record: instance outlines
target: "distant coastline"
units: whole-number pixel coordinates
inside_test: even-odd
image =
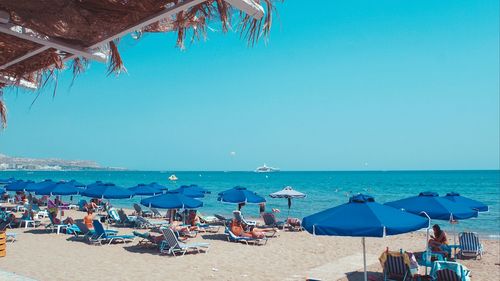
[[[102,167],[97,162],[86,160],[66,160],[54,158],[46,159],[15,157],[11,157],[0,153],[0,171],[90,171],[125,171],[128,169],[116,167]]]

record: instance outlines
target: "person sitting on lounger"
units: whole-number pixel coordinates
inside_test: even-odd
[[[188,221],[191,226],[196,226],[200,223],[200,219],[197,214],[197,212],[196,210],[192,210],[191,212],[190,210],[188,217]]]
[[[95,203],[94,199],[91,199],[89,203],[85,205],[84,209],[85,208],[88,211],[94,212],[98,209],[98,205]]]
[[[434,253],[435,252],[446,252],[443,250],[443,246],[447,245],[447,238],[446,233],[442,230],[441,229],[439,225],[435,224],[432,228],[433,228],[434,235],[431,235],[431,239],[429,240],[428,245]]]
[[[93,229],[93,214],[92,210],[88,210],[87,213],[87,214],[83,219],[84,224],[90,229]]]
[[[57,212],[53,213],[51,213],[52,219],[54,224],[61,224],[61,220],[58,218],[57,217]],[[74,224],[74,220],[70,217],[67,217],[63,222],[62,220],[62,224],[66,224],[70,225]]]
[[[252,238],[261,239],[265,237],[265,232],[269,232],[276,231],[276,229],[270,228],[261,228],[255,227],[250,231],[245,231],[242,224],[238,220],[234,219],[233,219],[231,223],[231,232],[237,236],[244,237],[250,237]]]

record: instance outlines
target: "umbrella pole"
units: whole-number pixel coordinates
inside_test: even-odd
[[[363,255],[364,271],[364,280],[366,281],[368,280],[367,275],[366,257],[365,241],[365,237],[362,238],[363,251]]]
[[[426,232],[426,239],[425,243],[426,255],[426,261],[423,261],[426,263],[425,270],[425,275],[427,275],[428,271],[428,270],[427,266],[429,262],[430,263],[429,249],[428,245],[429,237],[429,232],[431,225],[431,219],[429,215],[425,212],[421,212],[420,214],[423,214],[428,218],[429,222]]]

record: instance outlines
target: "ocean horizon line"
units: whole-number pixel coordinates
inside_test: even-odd
[[[119,170],[99,169],[90,169],[74,170],[70,169],[64,170],[28,170],[24,169],[14,170],[1,170],[0,173],[13,172],[30,172],[28,173],[37,172],[108,172],[113,173],[118,172],[156,172],[160,173],[193,172],[218,173],[231,173],[235,172],[240,173],[259,173],[252,170],[188,170],[178,169],[156,170],[128,169],[124,168]],[[260,174],[294,173],[295,172],[309,172],[313,173],[318,172],[389,172],[500,172],[500,168],[496,169],[396,169],[352,170],[283,170],[272,172],[260,172]]]

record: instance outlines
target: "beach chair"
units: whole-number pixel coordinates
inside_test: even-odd
[[[120,223],[120,217],[116,209],[112,208],[110,208],[107,213],[108,213],[107,219],[110,224],[116,223]]]
[[[81,221],[75,221],[75,223],[73,227],[69,234],[72,234],[76,236],[76,237],[80,237],[82,234],[84,239],[89,239],[95,235],[95,233],[94,229],[90,229]],[[110,229],[104,231],[109,235],[115,235],[119,232],[116,230],[108,230]]]
[[[236,211],[233,211],[234,218],[239,222],[243,224],[245,226],[251,229],[252,228],[256,226],[256,222],[254,221],[247,221],[243,216],[240,211],[234,210]]]
[[[431,276],[433,280],[440,281],[470,281],[470,271],[466,267],[461,264],[456,262],[442,261],[435,261],[431,271]]]
[[[146,216],[152,216],[152,213],[151,212],[146,210],[147,211],[143,211],[141,207],[142,206],[138,206],[140,205],[134,203],[133,205],[134,209],[137,214],[138,218],[140,216],[148,217]]]
[[[400,280],[402,281],[411,280],[410,263],[410,259],[407,253],[396,252],[390,251],[384,251],[379,258],[379,260],[383,268],[384,281],[391,280]]]
[[[150,208],[150,209],[152,213],[152,217],[157,218],[162,218],[164,217],[160,212],[158,209],[154,208]]]
[[[90,238],[90,242],[95,244],[102,245],[107,242],[108,245],[115,241],[129,242],[133,242],[136,236],[132,235],[112,235],[108,232],[106,232],[102,224],[102,223],[97,220],[94,220],[93,223],[95,234],[91,237]]]
[[[251,237],[239,236],[235,235],[228,227],[225,227],[225,231],[224,233],[226,236],[228,241],[231,242],[240,242],[244,243],[248,245],[251,243],[255,245],[263,245],[267,244],[268,239],[267,237],[261,238],[255,238]]]
[[[55,231],[53,230],[57,230],[57,234],[58,234],[62,231],[61,230],[65,229],[70,225],[66,224],[59,224],[55,223],[54,217],[53,217],[51,213],[49,213],[48,216],[50,220],[50,223],[46,225],[45,226],[46,229],[50,229],[52,233],[53,232]]]
[[[159,247],[161,243],[159,243],[155,240],[152,237],[149,232],[147,233],[142,233],[135,231],[133,231],[133,235],[134,235],[138,238],[140,238],[137,245],[144,246],[152,246]]]
[[[124,209],[120,209],[119,211],[118,209],[119,222],[116,223],[125,226],[135,227],[135,221],[137,217],[129,216],[127,216],[123,210]]]
[[[199,223],[195,225],[198,227],[199,232],[217,233],[219,232],[220,228],[220,226],[218,226],[207,224]]]
[[[285,222],[283,221],[277,221],[276,217],[275,217],[274,213],[267,212],[262,214],[262,217],[264,221],[265,227],[275,227],[281,229],[283,229]]]
[[[34,213],[35,218],[38,219],[47,218],[49,213],[48,212],[47,210],[41,210],[39,206],[37,204],[33,204],[32,206],[32,210]]]
[[[183,256],[187,252],[191,250],[198,251],[196,252],[200,253],[202,249],[204,252],[208,252],[209,248],[209,243],[186,243],[180,242],[172,229],[168,228],[162,228],[161,231],[165,238],[165,239],[160,248],[160,253],[167,253],[176,256],[176,254],[181,253]]]
[[[230,224],[232,220],[231,218],[227,218],[219,214],[214,214],[214,217],[218,219],[224,226],[230,225]]]
[[[223,223],[217,217],[213,216],[205,216],[200,213],[198,213],[198,217],[199,217],[201,223],[206,224],[214,224]]]
[[[138,216],[135,221],[135,226],[138,228],[156,228],[168,225],[169,223],[165,221],[151,221],[143,217],[139,216]]]
[[[469,257],[473,257],[477,260],[477,257],[481,258],[483,253],[483,246],[480,242],[478,234],[473,232],[463,232],[459,234],[459,247],[460,251],[459,254],[460,258]]]

